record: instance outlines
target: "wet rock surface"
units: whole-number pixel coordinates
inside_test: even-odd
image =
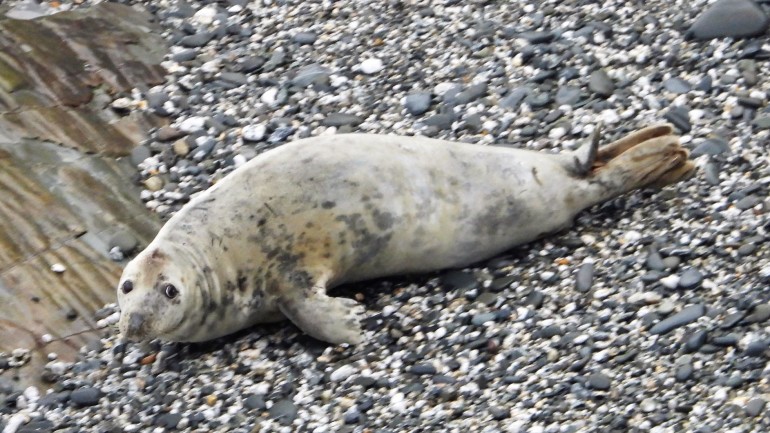
[[[64,360],[73,360],[78,348],[99,338],[101,331],[112,319],[94,317],[94,312],[114,301],[114,284],[121,271],[120,258],[109,253],[113,248],[130,250],[149,241],[160,225],[137,199],[138,190],[130,181],[132,165],[128,158],[118,161],[114,157],[127,155],[158,121],[151,113],[118,114],[108,106],[112,96],[141,85],[153,85],[163,80],[163,71],[159,65],[163,41],[153,34],[148,16],[127,6],[107,3],[95,7],[26,21],[0,18],[0,203],[0,352],[11,352],[18,348],[29,349],[28,371],[4,371],[0,378],[19,374],[21,383],[37,382],[48,352]]]

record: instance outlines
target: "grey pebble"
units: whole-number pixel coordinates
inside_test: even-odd
[[[142,145],[134,147],[131,153],[131,161],[134,166],[138,165],[151,156],[151,151],[148,146]]]
[[[587,377],[587,382],[588,386],[592,389],[599,390],[609,390],[611,386],[611,379],[606,375],[602,373],[593,373]]]
[[[703,274],[698,270],[694,268],[689,268],[680,275],[680,279],[678,284],[679,288],[687,290],[696,288],[700,286],[704,278]]]
[[[539,93],[534,93],[530,95],[526,98],[526,102],[533,108],[538,109],[542,108],[548,105],[551,101],[551,97],[548,93],[544,92],[537,92]]]
[[[645,264],[648,269],[655,271],[661,271],[667,268],[666,267],[660,254],[656,249],[651,247],[649,250],[648,255],[645,261]]]
[[[317,39],[318,35],[313,32],[302,32],[295,34],[292,40],[296,43],[300,45],[311,45],[315,43]]]
[[[214,34],[210,32],[205,31],[192,35],[185,36],[179,40],[179,45],[190,48],[197,47],[201,47],[205,45],[214,38]]]
[[[692,150],[691,155],[692,158],[696,158],[702,155],[719,155],[725,153],[729,153],[730,149],[729,144],[724,140],[720,138],[711,138],[705,140],[698,145]]]
[[[477,99],[486,94],[488,86],[486,82],[480,82],[471,86],[457,94],[453,100],[458,104],[465,104],[473,101]]]
[[[739,311],[729,314],[724,318],[722,323],[720,327],[724,329],[729,329],[735,326],[742,321],[745,316],[745,313],[741,311]]]
[[[756,35],[764,32],[768,25],[768,17],[758,5],[750,0],[718,0],[698,16],[689,31],[694,38],[703,40],[724,37],[744,37]]]
[[[761,130],[763,130],[770,129],[770,116],[764,115],[756,117],[752,122],[752,125],[757,128]]]
[[[363,119],[359,116],[350,114],[342,113],[331,113],[321,122],[323,126],[328,126],[339,127],[345,125],[349,125],[356,126],[362,123]]]
[[[589,80],[589,89],[593,92],[602,97],[609,97],[615,92],[615,84],[604,69],[598,69],[591,73]]]
[[[581,97],[581,91],[579,88],[572,86],[561,86],[557,91],[555,95],[555,101],[557,105],[574,105],[580,101]]]
[[[295,129],[290,126],[282,126],[277,128],[272,132],[268,138],[268,143],[274,144],[282,142],[286,140],[290,136],[294,133]]]
[[[427,92],[416,92],[418,93],[413,93],[406,96],[404,102],[404,106],[410,114],[414,116],[418,116],[423,114],[429,110],[432,100],[432,95]]]
[[[770,317],[770,304],[765,303],[757,305],[752,309],[751,313],[744,318],[745,323],[761,323],[767,321]]]
[[[478,286],[478,282],[474,275],[468,272],[456,271],[452,271],[445,274],[441,277],[442,284],[451,290],[469,290]]]
[[[702,304],[696,304],[684,308],[679,312],[659,322],[652,327],[649,332],[652,334],[665,334],[679,327],[686,325],[695,321],[706,313],[706,307]]]
[[[663,84],[666,90],[673,93],[678,94],[684,94],[689,92],[692,88],[690,84],[686,81],[678,77],[673,77],[664,81]]]
[[[270,407],[269,412],[270,418],[274,419],[283,425],[289,425],[297,418],[298,410],[292,400],[287,399],[283,399],[278,401]]]
[[[309,65],[301,67],[291,81],[291,84],[303,88],[315,83],[322,83],[328,81],[332,70],[315,63]]]
[[[681,258],[677,256],[670,256],[663,259],[662,262],[664,269],[671,270],[675,270],[679,266],[681,262]]]
[[[690,132],[692,128],[689,118],[689,109],[685,107],[681,106],[674,106],[667,111],[664,115],[664,118],[669,121],[677,128],[684,133]]]
[[[674,374],[675,378],[678,382],[682,382],[686,381],[691,378],[694,371],[693,365],[691,363],[687,362],[677,366]]]
[[[594,266],[592,262],[588,262],[582,264],[579,268],[576,274],[575,281],[575,289],[581,292],[586,292],[591,289],[593,280]]]
[[[735,208],[742,210],[747,210],[752,208],[761,203],[761,199],[754,195],[749,195],[742,198],[735,203]]]
[[[715,186],[720,184],[719,174],[721,170],[719,164],[713,161],[709,161],[704,168],[704,178],[710,185]]]
[[[153,425],[167,429],[176,429],[178,425],[182,418],[182,415],[179,413],[163,413],[155,418]]]
[[[518,34],[517,37],[524,39],[533,44],[540,44],[552,42],[556,35],[554,32],[540,31],[527,31]]]
[[[499,105],[504,108],[515,110],[517,110],[521,104],[526,98],[532,94],[532,90],[528,87],[520,87],[510,91],[508,94],[499,101]]]
[[[486,323],[495,321],[497,317],[496,313],[490,312],[488,313],[483,313],[474,315],[471,320],[471,324],[478,326],[484,325]]]
[[[726,347],[737,346],[739,342],[739,337],[735,334],[725,334],[727,335],[722,335],[711,338],[710,343],[716,346],[722,347]]]
[[[436,368],[432,364],[428,363],[420,363],[412,366],[409,370],[410,373],[417,375],[433,375],[437,373]]]
[[[345,424],[355,424],[359,422],[361,418],[361,414],[355,406],[344,413],[343,420]]]
[[[97,404],[102,396],[101,390],[97,388],[93,387],[84,387],[75,390],[71,392],[70,398],[70,402],[74,405],[80,407],[89,406],[93,406]]]
[[[238,86],[248,84],[248,78],[245,74],[237,72],[222,72],[219,77],[223,80],[230,83],[234,84]]]
[[[696,331],[687,338],[684,345],[684,350],[688,353],[694,352],[701,348],[706,342],[708,337],[708,331],[703,329]]]
[[[173,61],[180,62],[185,62],[190,61],[196,58],[198,54],[198,51],[194,49],[188,48],[175,52],[171,57]]]
[[[494,406],[489,409],[489,412],[493,420],[497,420],[497,421],[505,419],[509,417],[510,415],[510,410],[498,406]]]
[[[121,252],[125,254],[129,254],[135,250],[139,242],[135,236],[131,232],[127,230],[118,230],[110,239],[108,243],[110,249],[117,247]]]
[[[750,400],[746,405],[745,409],[746,413],[749,417],[756,417],[760,415],[763,411],[767,402],[761,397],[755,397]]]
[[[734,371],[728,378],[725,383],[725,385],[734,388],[736,388],[743,384],[744,380],[740,372],[738,371]]]
[[[247,409],[265,410],[267,408],[265,400],[263,395],[257,394],[253,394],[255,395],[251,395],[244,399],[243,404]]]
[[[451,129],[450,128],[455,119],[455,115],[448,113],[439,113],[424,119],[423,123],[428,126],[433,126],[441,130]]]
[[[756,340],[750,342],[745,348],[744,353],[747,356],[761,356],[767,351],[770,344],[770,339],[760,339]]]

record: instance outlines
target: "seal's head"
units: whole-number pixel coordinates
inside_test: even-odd
[[[158,338],[169,341],[180,341],[185,323],[186,312],[191,302],[195,302],[194,283],[183,270],[184,257],[175,256],[173,261],[169,252],[157,247],[152,247],[143,251],[125,267],[117,289],[118,301],[121,312],[119,327],[121,334],[129,340],[138,341]]]

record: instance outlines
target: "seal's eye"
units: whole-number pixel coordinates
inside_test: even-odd
[[[131,280],[127,280],[122,284],[121,289],[124,294],[127,294],[133,290],[133,284]]]
[[[164,286],[164,290],[165,296],[171,299],[175,298],[179,293],[178,289],[173,285],[171,284],[167,284]]]

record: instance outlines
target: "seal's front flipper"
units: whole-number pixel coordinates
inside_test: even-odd
[[[283,314],[305,333],[319,340],[335,344],[347,343],[353,345],[363,342],[363,335],[360,323],[364,309],[362,305],[351,299],[345,298],[329,297],[325,292],[325,287],[314,287],[309,290],[296,290],[280,297],[278,305]]]

